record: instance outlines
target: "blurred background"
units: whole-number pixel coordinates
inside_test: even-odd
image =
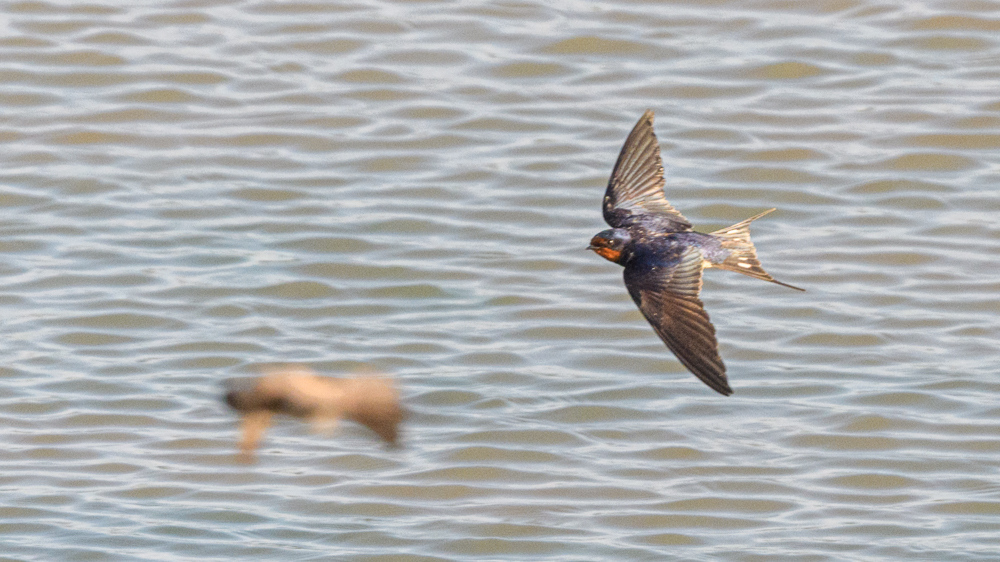
[[[981,1],[774,0],[659,2],[194,0],[157,2],[27,0],[0,3],[0,290],[3,361],[0,371],[0,540],[8,560],[679,560],[995,560],[1000,526],[1000,377],[997,373],[1000,143],[1000,5]],[[707,271],[702,297],[715,325],[735,396],[717,396],[675,361],[627,296],[618,267],[585,250],[590,237],[604,228],[599,206],[612,165],[628,131],[647,107],[656,111],[670,202],[703,232],[722,228],[773,206],[780,209],[753,225],[764,268],[806,294],[718,270]],[[335,437],[313,436],[303,424],[283,422],[269,432],[253,466],[236,459],[236,416],[221,403],[222,381],[283,362],[301,362],[329,375],[375,370],[396,376],[408,407],[401,450],[387,449],[366,429],[346,424]]]

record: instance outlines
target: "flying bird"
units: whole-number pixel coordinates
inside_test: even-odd
[[[770,209],[734,225],[708,234],[695,232],[690,222],[666,200],[664,192],[664,174],[659,145],[653,129],[654,111],[646,110],[627,138],[612,172],[603,201],[603,217],[611,227],[593,237],[588,248],[606,259],[624,267],[624,282],[631,297],[659,336],[682,364],[712,389],[727,396],[732,394],[720,354],[714,328],[699,298],[703,270],[714,267],[739,273],[801,291],[805,290],[776,280],[761,267],[748,231],[751,222],[775,210]]]
[[[396,444],[398,437],[398,426],[403,416],[396,387],[390,379],[372,376],[345,379],[320,376],[305,367],[294,365],[275,370],[258,377],[227,382],[228,390],[225,396],[226,403],[241,415],[241,438],[239,444],[244,459],[251,459],[265,431],[270,425],[275,414],[283,414],[306,419],[312,424],[314,429],[331,431],[344,418],[363,424],[391,444]]]

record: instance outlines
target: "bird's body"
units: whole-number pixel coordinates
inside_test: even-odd
[[[630,295],[656,332],[682,363],[707,385],[725,396],[732,393],[718,349],[714,328],[698,296],[701,290],[703,269],[714,267],[737,272],[795,289],[803,290],[775,280],[761,267],[749,235],[749,223],[775,209],[769,210],[727,228],[707,234],[695,232],[686,218],[669,204],[663,193],[664,180],[659,145],[653,131],[653,112],[647,111],[632,130],[623,147],[612,173],[604,199],[603,212],[606,222],[613,227],[594,236],[589,248],[603,257],[624,267],[624,280]]]

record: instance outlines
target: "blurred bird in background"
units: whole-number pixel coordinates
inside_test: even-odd
[[[255,451],[276,413],[305,419],[318,431],[332,432],[342,418],[365,425],[393,446],[397,443],[403,412],[399,402],[399,394],[394,382],[390,378],[375,376],[361,376],[354,378],[338,378],[319,376],[310,369],[300,365],[289,365],[266,372],[263,376],[227,381],[226,403],[241,415],[241,434],[239,445],[243,460],[252,460]]]

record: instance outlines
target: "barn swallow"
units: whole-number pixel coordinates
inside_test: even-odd
[[[235,381],[227,381],[229,389],[225,396],[226,403],[241,415],[241,437],[239,445],[244,460],[251,460],[255,450],[275,414],[283,414],[306,419],[311,422],[315,430],[333,430],[342,417],[367,426],[390,444],[396,444],[399,424],[403,416],[395,386],[390,379],[370,376],[347,379],[319,376],[303,366],[291,365],[267,373],[263,376]]]
[[[667,201],[664,192],[664,174],[659,145],[653,129],[654,113],[647,109],[628,136],[613,169],[603,201],[603,217],[611,227],[593,237],[588,248],[606,259],[624,267],[624,282],[631,297],[659,336],[682,364],[712,389],[728,397],[733,392],[728,383],[725,366],[719,354],[715,330],[699,298],[703,270],[712,267],[732,271],[801,291],[805,290],[776,280],[761,267],[748,231],[751,222],[775,210],[771,209],[729,227],[707,234],[694,231],[690,222]]]

